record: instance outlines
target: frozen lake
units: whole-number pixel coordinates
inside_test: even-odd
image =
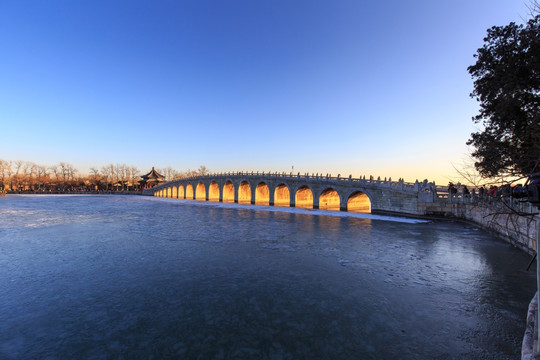
[[[212,204],[190,201],[131,196],[8,196],[0,199],[0,359],[160,359],[164,358],[227,359],[519,359],[528,303],[534,294],[536,285],[534,266],[529,272],[524,271],[531,257],[471,225],[448,221],[420,222],[388,217],[327,216],[313,211]]]

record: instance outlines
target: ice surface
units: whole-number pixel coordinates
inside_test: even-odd
[[[528,303],[535,290],[535,271],[525,272],[529,256],[484,232],[455,222],[437,221],[426,223],[387,216],[390,221],[374,221],[365,214],[201,202],[130,196],[8,196],[0,200],[0,359],[100,359],[104,358],[307,359],[375,359],[518,358]]]

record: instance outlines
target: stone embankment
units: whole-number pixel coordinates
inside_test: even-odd
[[[451,217],[470,221],[477,224],[507,241],[516,246],[531,254],[536,254],[536,223],[538,220],[538,208],[525,201],[519,201],[513,198],[504,198],[480,197],[476,196],[468,197],[463,197],[445,198],[442,194],[443,198],[437,198],[432,202],[426,202],[424,212],[427,216],[436,216]],[[439,192],[437,197],[442,195]]]
[[[522,344],[521,359],[524,360],[531,360],[535,359],[535,352],[534,350],[537,339],[537,330],[536,321],[538,317],[538,291],[533,298],[529,306],[528,311],[527,318],[526,327]]]

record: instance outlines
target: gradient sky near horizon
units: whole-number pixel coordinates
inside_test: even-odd
[[[477,102],[469,97],[473,84],[467,70],[489,27],[523,21],[530,16],[524,0],[389,1],[243,0],[219,1],[87,1],[3,1],[0,6],[0,159],[32,161],[42,165],[52,165],[62,161],[72,163],[81,173],[111,163],[125,163],[146,172],[153,166],[160,168],[170,166],[178,170],[197,169],[201,164],[216,172],[247,170],[313,172],[360,176],[403,177],[408,181],[428,179],[444,184],[457,175],[453,167],[462,165],[469,152],[465,143],[475,127],[471,120],[478,110]]]

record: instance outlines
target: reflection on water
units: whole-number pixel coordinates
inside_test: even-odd
[[[316,212],[274,212],[259,208],[205,206],[202,202],[136,197],[38,197],[8,196],[0,201],[0,317],[0,358],[86,358],[319,359],[472,358],[518,359],[528,303],[535,290],[534,271],[524,272],[530,257],[474,227],[452,222],[412,223],[339,216],[318,216]]]

